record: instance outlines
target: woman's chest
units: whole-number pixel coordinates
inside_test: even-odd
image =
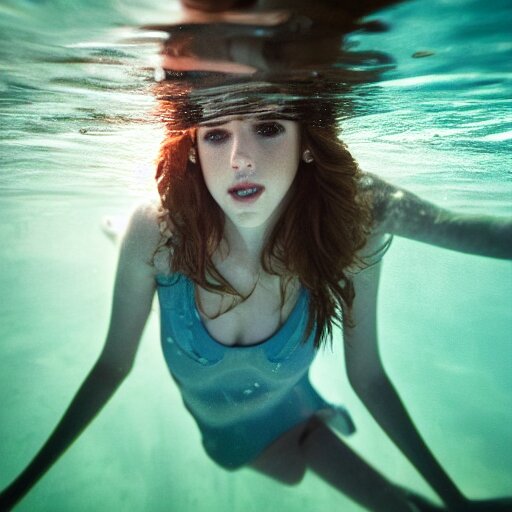
[[[241,301],[227,295],[222,296],[205,290],[201,288],[196,288],[195,297],[202,323],[210,335],[216,340],[225,345],[232,346],[236,345],[243,346],[253,345],[269,339],[285,322],[293,309],[299,294],[299,286],[288,286],[286,291],[284,305],[282,301],[279,282],[271,283],[257,284],[247,298]]]

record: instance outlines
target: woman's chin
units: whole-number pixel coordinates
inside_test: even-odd
[[[266,228],[270,222],[270,218],[268,215],[264,215],[262,212],[248,211],[243,212],[238,212],[234,214],[229,216],[232,223],[238,228],[247,229]]]

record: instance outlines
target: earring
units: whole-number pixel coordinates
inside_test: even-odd
[[[314,160],[314,158],[309,148],[303,151],[302,157],[303,161],[308,164],[313,162]]]
[[[197,158],[196,149],[193,147],[191,147],[189,151],[188,158],[191,163],[196,164],[197,162]]]

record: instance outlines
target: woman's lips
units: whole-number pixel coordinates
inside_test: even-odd
[[[228,192],[233,199],[238,202],[247,203],[251,203],[256,201],[261,195],[264,191],[266,187],[253,183],[242,183],[228,189]]]

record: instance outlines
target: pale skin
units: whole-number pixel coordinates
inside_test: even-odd
[[[213,257],[215,266],[242,295],[254,290],[248,299],[214,320],[207,316],[224,308],[223,297],[200,288],[196,289],[205,312],[201,319],[211,335],[225,345],[250,345],[269,338],[286,319],[297,299],[299,283],[292,283],[287,290],[284,307],[280,309],[279,278],[264,272],[260,265],[260,256],[265,235],[275,222],[288,196],[303,151],[297,122],[280,120],[264,121],[251,116],[243,118],[225,118],[197,130],[197,153],[208,189],[226,215],[225,239]],[[153,255],[161,239],[158,207],[148,203],[134,212],[122,241],[116,275],[110,324],[103,350],[54,432],[27,468],[0,496],[0,509],[9,509],[27,492],[84,430],[130,373],[155,294],[155,276],[158,270],[153,263]],[[356,295],[353,311],[355,326],[345,331],[346,371],[354,390],[378,423],[436,492],[449,510],[506,510],[511,501],[491,500],[481,504],[466,500],[426,446],[388,377],[379,356],[376,323],[376,300],[381,265],[376,265],[354,276]],[[370,510],[441,510],[392,484],[360,458],[321,421],[314,417],[284,435],[270,446],[251,464],[252,468],[287,484],[299,483],[308,467],[327,482]],[[371,175],[376,224],[364,252],[370,254],[387,232],[447,248],[499,258],[512,258],[512,221],[455,214],[438,207]],[[233,188],[258,189],[256,201],[248,202],[234,197]]]

